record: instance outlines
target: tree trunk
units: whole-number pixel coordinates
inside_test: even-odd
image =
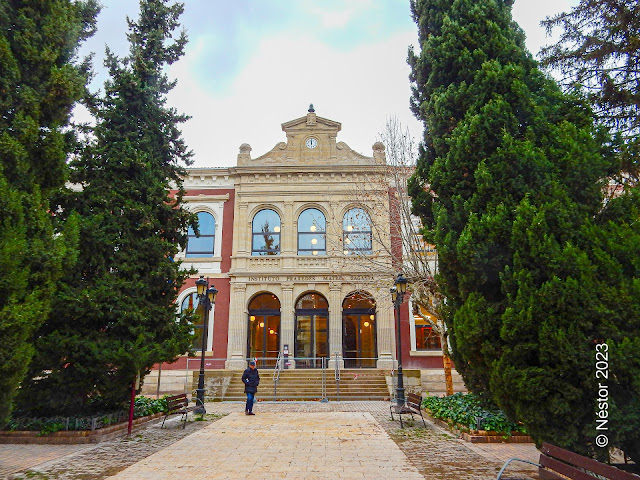
[[[443,335],[441,338],[442,349],[443,355],[443,362],[445,379],[446,391],[447,396],[453,395],[453,384],[451,366],[451,360],[448,354],[448,350],[447,346],[446,337]]]

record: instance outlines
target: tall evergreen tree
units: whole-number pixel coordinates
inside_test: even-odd
[[[128,389],[139,373],[143,375],[156,363],[171,360],[190,349],[191,326],[185,318],[176,319],[175,299],[187,273],[173,258],[180,247],[185,248],[187,227],[195,222],[195,217],[181,207],[183,164],[191,164],[190,155],[177,126],[188,118],[166,106],[166,95],[176,83],[168,80],[164,68],[180,58],[187,40],[184,32],[173,38],[183,8],[182,4],[169,5],[167,0],[141,0],[138,21],[128,20],[130,52],[122,61],[108,51],[106,61],[111,79],[105,83],[105,95],[98,109],[94,140],[81,157],[72,163],[72,182],[82,186],[82,190],[69,195],[63,205],[65,212],[77,212],[81,218],[79,259],[75,267],[67,271],[65,286],[54,307],[52,318],[41,330],[30,381],[21,392],[21,406],[33,405],[36,412],[74,412],[116,407],[128,398]],[[170,196],[170,189],[178,191]]]
[[[543,64],[558,69],[563,75],[562,85],[569,91],[578,87],[590,102],[599,121],[617,133],[616,142],[624,180],[632,179],[636,184],[640,179],[640,120],[638,114],[640,107],[640,71],[638,67],[640,60],[640,3],[626,0],[581,0],[571,11],[558,14],[543,22],[550,33],[556,28],[561,28],[560,37],[557,43],[542,49]]]
[[[638,296],[633,297],[640,273],[636,260],[640,229],[627,215],[620,219],[612,213],[622,204],[638,206],[638,197],[632,192],[603,206],[603,186],[617,167],[605,134],[594,128],[591,110],[577,98],[562,93],[554,82],[542,74],[525,48],[523,34],[511,18],[511,0],[417,0],[411,6],[419,31],[420,53],[410,52],[413,112],[426,126],[417,172],[410,185],[416,212],[423,219],[425,237],[439,248],[440,285],[448,301],[445,311],[456,364],[470,389],[487,394],[513,418],[523,421],[535,438],[585,452],[593,445],[597,391],[594,343],[605,341],[619,356],[609,364],[617,375],[610,380],[611,402],[617,409],[617,427],[622,432],[621,418],[638,419],[637,405],[630,398],[637,397],[640,356],[630,346],[638,343]],[[615,440],[632,454],[635,433]],[[614,237],[621,240],[623,246],[613,247]]]
[[[0,339],[0,425],[8,419],[17,389],[33,356],[32,333],[48,316],[53,295],[64,264],[73,261],[76,224],[72,221],[63,226],[50,212],[53,208],[51,198],[64,184],[67,174],[66,161],[75,144],[73,131],[68,128],[71,109],[76,102],[84,97],[88,73],[88,63],[77,63],[76,53],[80,43],[93,33],[97,8],[95,1],[44,0],[36,2],[5,1],[0,3],[0,197],[4,200],[0,212]]]

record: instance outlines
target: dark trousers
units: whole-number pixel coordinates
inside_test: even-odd
[[[247,392],[246,395],[247,395],[247,399],[245,411],[250,412],[252,412],[253,405],[255,397],[255,393],[253,393]]]

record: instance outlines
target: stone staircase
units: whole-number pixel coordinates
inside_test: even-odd
[[[293,369],[280,371],[279,382],[274,390],[273,370],[261,370],[260,384],[258,388],[257,399],[266,401],[281,400],[303,400],[307,401],[323,399],[347,401],[352,400],[384,400],[389,399],[389,392],[384,370],[374,369],[363,369],[341,370],[339,386],[335,379],[333,370],[326,370],[326,395],[323,397],[322,384],[322,371],[314,369]],[[212,401],[234,401],[245,400],[244,387],[241,381],[242,372],[237,371],[232,375],[231,381],[222,398],[208,398]]]

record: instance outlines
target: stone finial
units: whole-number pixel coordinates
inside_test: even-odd
[[[315,113],[315,108],[314,110],[313,104],[310,104],[308,111],[310,113]]]
[[[237,165],[240,166],[247,165],[251,158],[251,151],[252,149],[250,145],[244,142],[239,149],[239,153],[237,157]]]
[[[373,156],[375,164],[379,164],[381,165],[386,164],[386,158],[385,147],[382,142],[377,141],[372,145],[373,152]]]
[[[377,151],[385,151],[385,147],[383,143],[378,141],[373,144],[372,148],[374,152]]]

